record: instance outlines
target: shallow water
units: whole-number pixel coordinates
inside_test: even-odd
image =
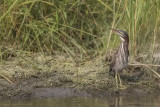
[[[138,96],[128,96],[112,97],[104,98],[86,97],[72,97],[56,98],[38,99],[29,100],[25,101],[7,101],[9,100],[4,101],[0,101],[0,107],[160,107],[160,95],[158,95],[159,93],[156,95]]]

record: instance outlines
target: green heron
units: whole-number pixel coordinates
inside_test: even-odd
[[[120,37],[121,41],[121,44],[117,50],[114,55],[111,64],[110,62],[110,67],[109,74],[115,77],[116,85],[117,88],[119,88],[119,82],[121,87],[122,87],[122,83],[119,75],[119,72],[121,72],[126,68],[128,64],[129,52],[128,48],[129,44],[129,38],[128,34],[124,31],[123,30],[119,30],[113,29],[111,28],[112,31],[117,33]]]

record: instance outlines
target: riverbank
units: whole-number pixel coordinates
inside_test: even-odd
[[[97,96],[101,97],[121,95],[144,95],[149,93],[153,93],[160,90],[160,80],[156,77],[151,75],[147,69],[136,67],[129,66],[128,69],[121,74],[124,84],[128,88],[121,90],[117,90],[115,86],[115,82],[114,77],[108,75],[108,66],[105,64],[103,56],[92,58],[88,61],[84,60],[74,60],[70,57],[65,54],[59,53],[52,55],[43,54],[37,53],[18,53],[18,52],[13,55],[11,54],[6,57],[5,60],[1,61],[0,68],[1,74],[11,81],[13,83],[9,83],[5,78],[1,76],[0,81],[0,99],[19,99],[42,98],[53,97],[76,96]]]

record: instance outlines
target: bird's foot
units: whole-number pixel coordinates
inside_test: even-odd
[[[123,90],[127,89],[127,86],[122,84],[119,84],[119,89]]]

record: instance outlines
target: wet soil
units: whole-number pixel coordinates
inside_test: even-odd
[[[113,76],[109,76],[107,64],[104,61],[104,56],[98,56],[89,60],[76,59],[76,60],[64,54],[58,53],[51,55],[36,53],[16,53],[16,56],[11,56],[6,58],[6,59],[1,61],[0,66],[0,75],[4,75],[0,77],[0,99],[22,99],[39,98],[54,97],[77,96],[95,96],[104,97],[109,96],[126,95],[130,94],[131,95],[143,95],[156,92],[159,92],[160,88],[160,80],[144,68],[137,67],[133,67],[129,66],[127,70],[124,71],[121,75],[123,83],[127,88],[119,90],[115,87],[115,80]],[[13,82],[12,84],[8,82],[3,76]]]

